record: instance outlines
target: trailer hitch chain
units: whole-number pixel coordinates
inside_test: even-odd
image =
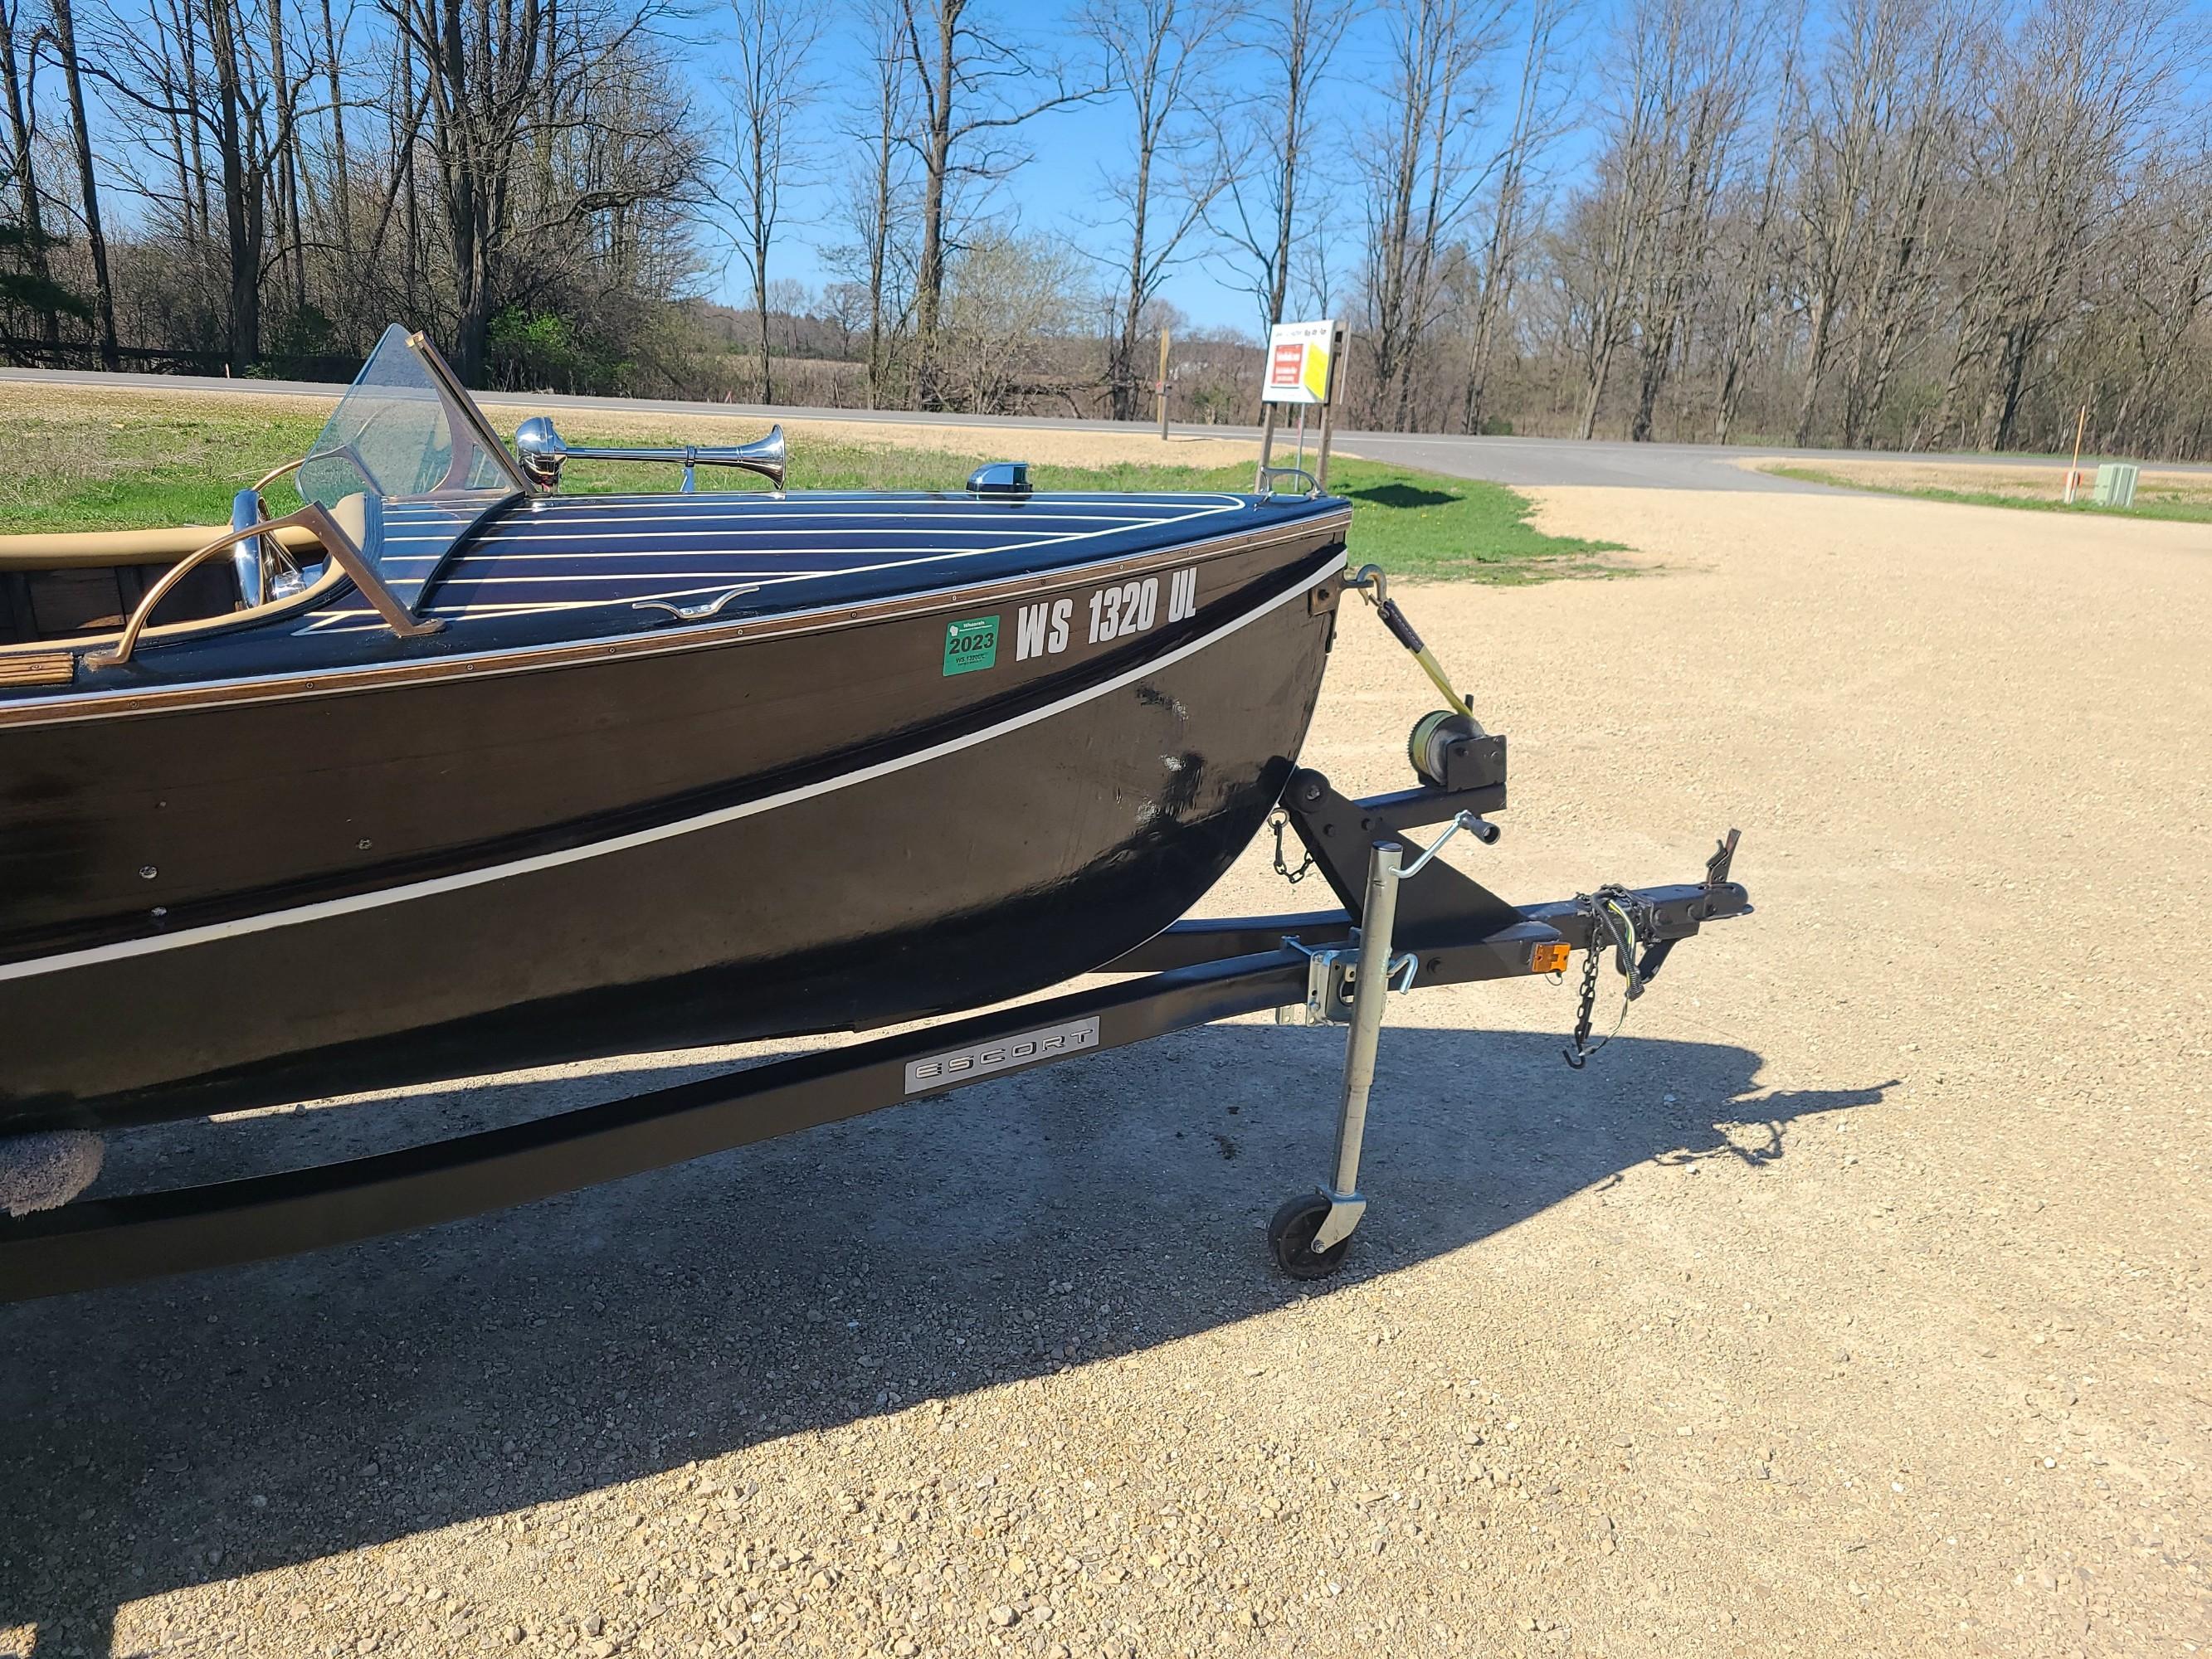
[[[1579,1070],[1617,1035],[1624,1024],[1629,1004],[1640,996],[1648,980],[1638,951],[1638,921],[1643,921],[1642,937],[1650,938],[1656,930],[1649,908],[1626,888],[1609,883],[1594,892],[1576,895],[1576,909],[1589,920],[1589,931],[1577,1013],[1570,1048],[1562,1052],[1569,1066]],[[1616,967],[1625,981],[1621,1007],[1611,1030],[1594,1044],[1589,1040],[1601,961],[1608,948],[1614,952]]]
[[[1269,815],[1268,824],[1273,836],[1273,867],[1274,873],[1284,878],[1288,884],[1295,885],[1304,879],[1314,869],[1316,861],[1310,851],[1306,854],[1301,865],[1294,870],[1288,866],[1285,856],[1284,837],[1289,824],[1288,814],[1279,807]]]
[[[1622,1029],[1629,1005],[1643,994],[1680,939],[1658,939],[1657,916],[1647,902],[1623,886],[1609,884],[1589,894],[1577,894],[1575,902],[1577,912],[1589,919],[1589,933],[1575,1027],[1564,1056],[1570,1067],[1579,1070]],[[1613,951],[1616,968],[1625,981],[1621,1007],[1612,1030],[1595,1043],[1589,1042],[1601,958],[1608,949]],[[1707,861],[1703,891],[1716,896],[1727,882],[1741,832],[1732,827]],[[1638,951],[1638,939],[1653,941]],[[1710,913],[1699,908],[1692,916]]]

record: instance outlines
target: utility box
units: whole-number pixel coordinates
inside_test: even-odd
[[[2139,474],[2139,467],[2132,464],[2100,464],[2097,470],[2094,491],[2094,502],[2101,507],[2124,508],[2133,506]]]

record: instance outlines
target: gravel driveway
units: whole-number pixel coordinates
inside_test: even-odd
[[[1573,994],[1540,981],[1418,992],[1395,1006],[1370,1133],[1371,1211],[1340,1281],[1296,1288],[1265,1270],[1261,1223],[1324,1165],[1338,1033],[1251,1022],[1207,1030],[423,1236],[0,1313],[0,1653],[1104,1655],[2186,1654],[2212,1643],[2212,1343],[2206,1304],[2209,989],[2201,917],[2212,897],[2212,533],[1854,496],[1565,489],[1543,492],[1546,529],[1632,541],[1655,574],[1520,589],[1406,589],[1412,615],[1515,747],[1504,842],[1453,854],[1518,900],[1690,876],[1731,822],[1759,914],[1683,947],[1613,1047],[1579,1074],[1558,1058]],[[604,1097],[678,1071],[662,1060],[135,1140],[114,1153],[114,1178],[176,1179]],[[1365,614],[1354,611],[1308,760],[1352,788],[1393,787],[1422,682]],[[1305,907],[1251,855],[1212,908]]]

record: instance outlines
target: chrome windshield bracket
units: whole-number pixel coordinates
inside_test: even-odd
[[[128,664],[155,609],[185,575],[214,556],[265,535],[274,544],[276,532],[291,527],[307,529],[392,630],[404,638],[440,632],[445,624],[435,618],[418,618],[391,590],[362,549],[325,507],[311,501],[292,514],[273,520],[255,520],[207,542],[172,567],[144,594],[111,647],[88,652],[81,660],[88,671],[116,667]]]

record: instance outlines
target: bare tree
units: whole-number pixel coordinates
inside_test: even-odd
[[[1683,0],[1663,8],[1662,36],[1672,57],[1666,68],[1667,103],[1659,154],[1660,190],[1652,204],[1656,213],[1636,319],[1637,396],[1629,428],[1632,440],[1651,440],[1659,392],[1676,365],[1687,321],[1711,278],[1712,246],[1718,206],[1729,186],[1746,118],[1755,104],[1771,38],[1772,18],[1763,0]]]
[[[67,96],[72,144],[79,177],[82,222],[95,282],[94,305],[102,365],[111,370],[119,365],[112,283],[80,59],[77,52],[72,0],[50,0],[54,45],[60,63]]]
[[[106,264],[112,346],[161,346],[251,366],[263,353],[360,349],[374,319],[396,314],[432,328],[480,383],[811,398],[1079,413],[1131,410],[1148,365],[1137,341],[1168,313],[1162,274],[1194,245],[1189,216],[1218,176],[1206,223],[1256,322],[1352,303],[1367,315],[1344,395],[1390,425],[1734,436],[1912,444],[2063,444],[2085,403],[2093,441],[2149,455],[2212,454],[2212,94],[2201,0],[2110,14],[2083,0],[1837,0],[1805,33],[1794,0],[1622,0],[1604,53],[1579,52],[1559,0],[1385,0],[1376,84],[1333,80],[1349,9],[1308,0],[1249,20],[1242,105],[1216,112],[1190,90],[1228,46],[1215,0],[1063,0],[1088,23],[1095,77],[1008,39],[983,0],[874,0],[866,74],[822,123],[852,137],[828,320],[781,270],[796,195],[720,181],[787,177],[791,125],[723,149],[714,176],[752,254],[750,311],[713,306],[700,291],[700,151],[678,40],[701,26],[669,0],[0,0],[0,337],[33,362],[100,360],[99,265]],[[1062,100],[1097,94],[1110,66],[1134,135],[1108,210],[1120,228],[1080,252],[1020,231],[1025,122]],[[1190,416],[1226,416],[1259,381],[1252,345],[1183,322]],[[740,0],[740,41],[773,54],[774,18]],[[787,100],[806,78],[753,65],[759,99]],[[1085,293],[1084,260],[1112,265],[1111,294]],[[1366,213],[1316,212],[1331,193]]]
[[[1384,8],[1389,77],[1383,90],[1389,124],[1374,128],[1359,148],[1358,167],[1365,184],[1365,342],[1375,364],[1369,407],[1371,417],[1403,429],[1412,414],[1413,368],[1424,337],[1441,312],[1445,240],[1455,234],[1486,175],[1470,153],[1483,92],[1478,70],[1497,43],[1503,8],[1491,0],[1389,0]]]
[[[1980,0],[1948,0],[1922,10],[1913,21],[1896,94],[1899,110],[1872,175],[1872,192],[1862,216],[1861,233],[1870,246],[1851,305],[1854,320],[1852,347],[1844,388],[1841,437],[1846,447],[1863,442],[1893,383],[1908,339],[1925,331],[1936,310],[1937,285],[1956,225],[1956,213],[1946,214],[1945,174],[1958,161],[1969,41],[1989,25]]]
[[[1799,100],[1797,27],[1793,26],[1772,96],[1771,117],[1756,185],[1745,181],[1723,211],[1721,233],[1715,237],[1716,289],[1722,303],[1714,329],[1716,356],[1712,438],[1717,444],[1728,442],[1750,386],[1755,349],[1765,325],[1780,310],[1782,279],[1786,260],[1784,246],[1784,213],[1791,149],[1790,130]]]
[[[972,0],[900,0],[909,61],[914,71],[919,127],[907,140],[921,166],[921,241],[916,274],[916,323],[925,356],[919,391],[925,406],[935,401],[928,353],[938,333],[948,253],[947,227],[952,194],[962,184],[994,181],[1026,159],[1011,143],[1013,131],[1046,112],[1097,96],[1103,87],[1072,79],[1067,67],[1032,52],[980,15]]]
[[[0,272],[0,299],[39,314],[47,343],[58,343],[60,316],[64,310],[76,310],[73,298],[54,281],[49,254],[50,240],[34,167],[35,99],[30,73],[32,55],[18,44],[21,4],[0,0],[0,95],[5,98],[9,143],[4,167],[0,167],[0,186],[13,183],[19,204],[14,225],[0,224],[0,253],[13,242],[24,268],[20,275]]]
[[[880,407],[889,393],[893,342],[905,321],[906,305],[901,294],[904,245],[899,232],[909,197],[908,149],[902,141],[913,118],[911,66],[907,52],[902,0],[866,0],[862,19],[869,42],[869,100],[864,110],[856,104],[843,131],[857,153],[846,190],[846,220],[856,240],[827,251],[830,262],[859,283],[866,295],[866,395],[868,408]]]
[[[2175,50],[2177,41],[2200,40],[2182,0],[2155,0],[2115,15],[2090,0],[2046,0],[2030,17],[2008,57],[1983,161],[1985,179],[2001,175],[2002,210],[1987,220],[1981,319],[1996,352],[1982,404],[1978,437],[1987,447],[2010,445],[2029,364],[2068,303],[2069,282],[2084,258],[2119,221],[2127,177],[2156,134],[2167,98],[2202,63],[2202,56]]]
[[[342,34],[334,21],[331,0],[319,0],[323,50],[322,66],[325,81],[332,144],[332,169],[327,183],[326,201],[334,211],[342,262],[348,270],[353,266],[355,250],[352,210],[353,179],[345,126],[345,101],[341,78]]]
[[[1091,0],[1081,20],[1109,64],[1113,88],[1127,99],[1132,124],[1130,169],[1108,187],[1122,209],[1121,227],[1127,239],[1120,271],[1121,304],[1108,355],[1107,376],[1111,414],[1120,421],[1136,416],[1143,380],[1138,364],[1140,319],[1223,185],[1219,151],[1203,149],[1205,105],[1212,90],[1212,68],[1223,37],[1237,14],[1231,0]]]
[[[2154,446],[2152,413],[2164,398],[2168,409],[2186,404],[2175,385],[2192,332],[2212,337],[2212,142],[2200,139],[2194,153],[2155,155],[2146,170],[2136,234],[2119,240],[2111,287],[2117,324],[2120,391],[2106,424],[2117,445],[2148,453]]]
[[[1802,239],[1798,258],[1808,332],[1803,357],[1803,380],[1792,442],[1802,448],[1810,442],[1818,398],[1838,319],[1838,312],[1863,260],[1875,254],[1866,216],[1878,192],[1877,178],[1891,148],[1893,128],[1906,117],[1905,52],[1917,35],[1912,21],[1923,8],[1906,0],[1844,0],[1824,71],[1814,84],[1808,112],[1796,211]]]
[[[1612,57],[1619,64],[1601,112],[1605,134],[1587,187],[1571,201],[1554,254],[1583,386],[1577,436],[1590,440],[1617,355],[1629,337],[1632,299],[1645,264],[1655,225],[1654,198],[1658,190],[1657,145],[1665,118],[1662,55],[1648,44],[1645,9],[1616,21]]]
[[[427,71],[429,118],[428,142],[436,170],[452,278],[454,365],[465,380],[482,377],[492,319],[502,301],[527,286],[531,274],[517,251],[544,252],[594,218],[674,193],[698,168],[698,144],[679,108],[608,95],[620,85],[601,85],[633,60],[649,56],[654,29],[665,16],[657,3],[615,10],[593,0],[574,0],[558,17],[538,0],[380,0]],[[525,194],[538,181],[523,169],[534,155],[544,175],[550,152],[538,146],[571,132],[599,137],[599,158],[619,161],[618,172]]]
[[[1072,329],[1079,313],[1081,276],[1076,255],[1045,240],[986,231],[961,249],[950,268],[939,335],[941,387],[946,404],[975,413],[1006,412],[1017,397],[1068,396],[1071,413],[1075,412],[1066,374],[1055,372],[1049,348]]]
[[[1512,120],[1494,166],[1487,225],[1469,261],[1465,281],[1470,290],[1468,370],[1460,416],[1461,430],[1472,434],[1482,430],[1491,368],[1537,217],[1529,198],[1532,173],[1558,132],[1563,104],[1559,81],[1561,33],[1570,0],[1530,0]]]
[[[824,27],[822,13],[772,0],[728,0],[732,12],[732,66],[724,77],[732,125],[733,155],[727,169],[729,204],[738,218],[737,252],[750,278],[757,316],[761,402],[774,403],[769,315],[769,259],[787,190],[804,170],[808,159],[801,132],[801,120],[820,91],[812,76],[811,58]]]
[[[1255,15],[1245,49],[1267,65],[1256,78],[1263,89],[1248,102],[1221,139],[1228,161],[1219,170],[1224,185],[1208,222],[1243,268],[1247,290],[1254,295],[1262,332],[1283,320],[1293,259],[1302,236],[1310,151],[1316,126],[1316,97],[1356,9],[1334,0],[1285,0],[1280,9]]]

